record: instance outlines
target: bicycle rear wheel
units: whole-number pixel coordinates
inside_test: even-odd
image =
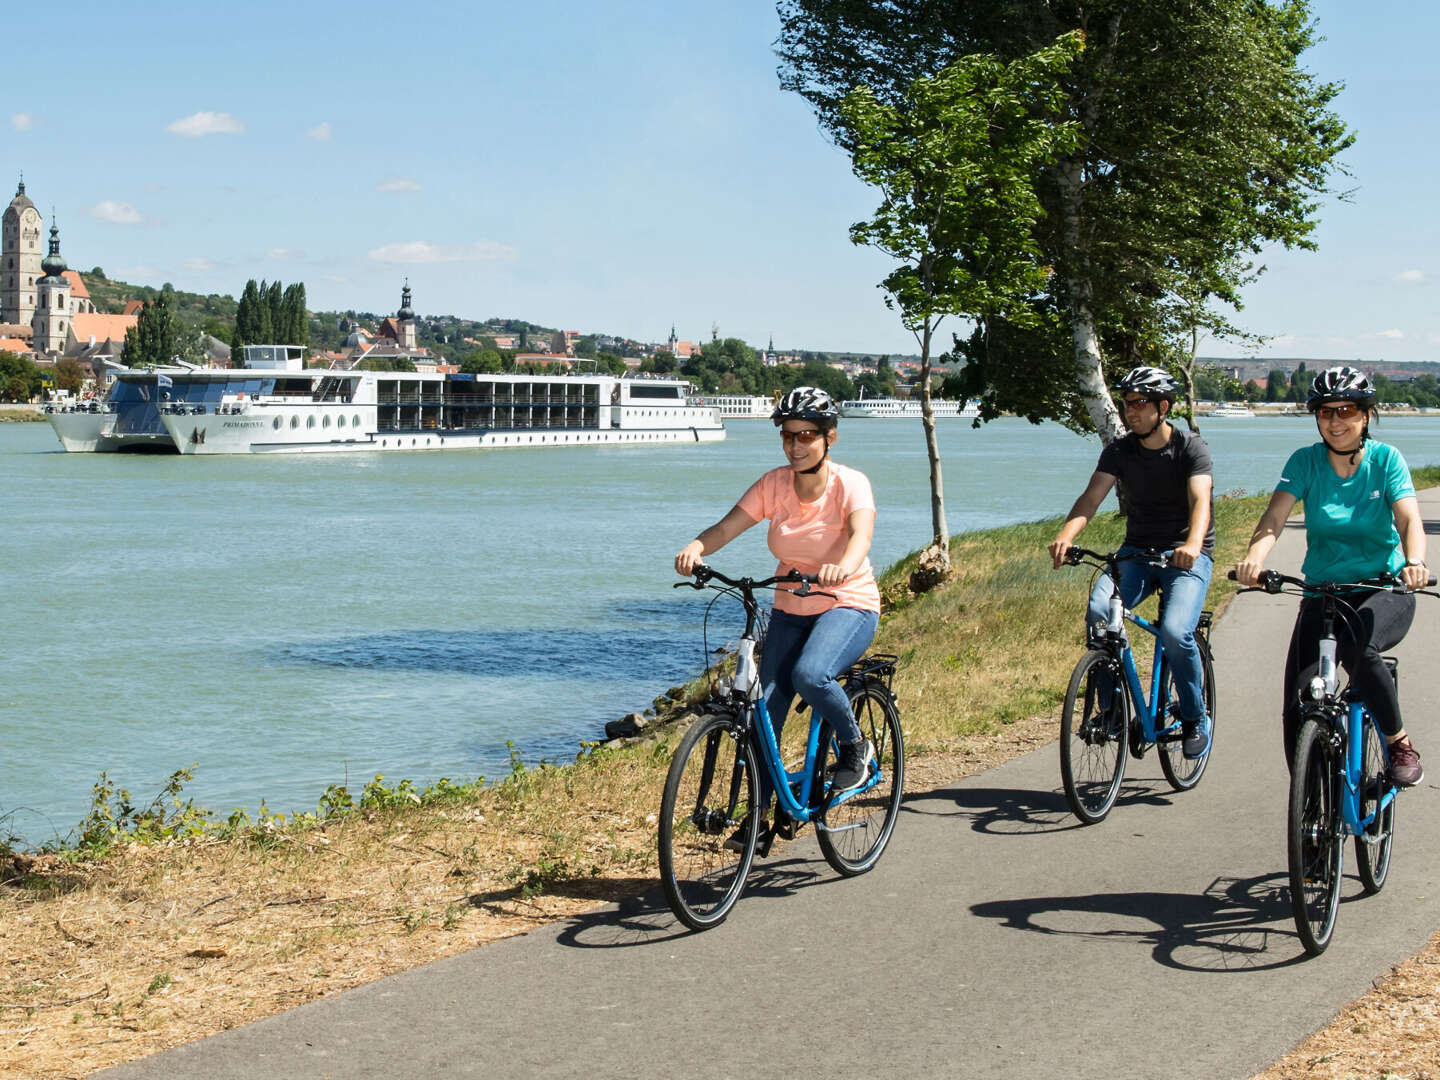
[[[1313,718],[1304,721],[1297,742],[1290,783],[1287,840],[1292,912],[1299,935],[1308,954],[1322,954],[1331,940],[1338,911],[1343,871],[1343,843],[1339,828],[1338,753],[1328,726]]]
[[[683,737],[669,769],[663,794],[658,833],[659,868],[666,898],[678,919],[691,929],[704,930],[723,921],[741,893],[756,850],[758,816],[751,812],[754,805],[754,780],[750,750],[742,727],[733,716],[714,716],[695,723]],[[736,835],[738,851],[726,846],[732,833]]]
[[[1396,801],[1393,797],[1383,811],[1375,812],[1382,798],[1393,790],[1386,773],[1386,758],[1379,732],[1372,719],[1366,718],[1364,728],[1362,769],[1359,787],[1359,815],[1361,820],[1375,813],[1374,821],[1354,838],[1357,870],[1367,895],[1376,893],[1383,888],[1388,874],[1394,837]]]
[[[1129,701],[1120,667],[1109,653],[1096,649],[1084,654],[1072,673],[1063,708],[1060,739],[1060,765],[1065,794],[1072,811],[1085,825],[1103,821],[1118,797],[1126,766]]]
[[[1163,735],[1159,742],[1159,757],[1163,774],[1176,791],[1189,790],[1198,784],[1207,766],[1210,753],[1214,746],[1216,709],[1215,676],[1208,639],[1202,631],[1195,634],[1202,661],[1202,686],[1205,705],[1211,722],[1211,739],[1209,749],[1199,758],[1185,758],[1183,751],[1183,739],[1178,729],[1172,734]],[[1176,701],[1172,670],[1168,701]]]
[[[866,872],[878,862],[893,832],[903,792],[904,768],[904,746],[898,711],[887,688],[881,682],[865,679],[849,688],[850,703],[863,737],[874,746],[880,779],[873,787],[829,808],[818,823],[817,836],[822,853],[830,866],[843,876],[853,876]],[[825,756],[838,753],[836,740],[827,738]]]

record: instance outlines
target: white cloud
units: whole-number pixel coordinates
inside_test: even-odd
[[[302,250],[290,248],[273,248],[266,252],[265,259],[272,261],[297,261],[303,259],[305,254]]]
[[[326,142],[331,141],[333,134],[332,126],[327,120],[308,130],[306,133],[308,138],[313,140]]]
[[[389,244],[370,251],[368,256],[370,260],[385,263],[412,264],[495,261],[513,261],[516,253],[512,247],[485,240],[478,240],[468,245],[436,245],[423,241],[415,241]]]
[[[98,221],[113,224],[131,226],[141,224],[144,220],[142,215],[132,206],[128,203],[112,200],[104,200],[90,209],[89,214]]]
[[[34,126],[35,120],[34,115],[23,112],[19,112],[11,115],[11,125],[14,131],[21,132],[29,130]]]
[[[241,134],[246,130],[244,124],[228,113],[218,113],[210,111],[202,111],[171,123],[166,130],[175,135],[187,138],[196,138],[214,134]]]
[[[1424,271],[1417,269],[1408,269],[1394,275],[1392,279],[1394,282],[1403,284],[1418,283],[1425,281],[1426,277]]]
[[[1388,329],[1378,332],[1378,336],[1390,340],[1403,340],[1405,336],[1404,332],[1398,329]]]
[[[198,272],[205,272],[215,269],[216,264],[204,257],[194,257],[184,261],[182,265],[187,270]]]
[[[381,192],[417,192],[421,190],[420,182],[408,177],[392,176],[378,183],[375,190]]]

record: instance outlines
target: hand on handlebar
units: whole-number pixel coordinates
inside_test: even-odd
[[[1056,539],[1049,544],[1048,550],[1052,558],[1053,569],[1057,569],[1071,561],[1068,557],[1073,547],[1070,541]]]
[[[696,566],[703,565],[703,546],[698,539],[690,542],[675,556],[674,565],[677,573],[688,578],[693,574]]]

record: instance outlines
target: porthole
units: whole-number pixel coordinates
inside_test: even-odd
[[[299,419],[297,415],[292,415],[289,426],[292,430],[298,427]]]
[[[345,418],[342,414],[337,417],[336,422],[338,427],[342,428],[345,426],[346,422]]]
[[[357,428],[361,425],[360,417],[356,414],[352,419],[352,425]]]
[[[323,417],[322,423],[322,427],[327,428],[331,427],[331,419],[328,414]]]
[[[275,430],[279,430],[282,422],[280,416],[275,416],[272,421],[272,428]]]
[[[308,415],[306,425],[307,429],[313,429],[315,426],[315,418],[313,414],[309,416]]]

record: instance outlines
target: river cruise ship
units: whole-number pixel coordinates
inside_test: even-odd
[[[842,417],[878,417],[885,418],[922,416],[920,399],[872,398],[863,398],[842,402],[840,408]],[[932,399],[931,403],[934,416],[971,419],[977,419],[981,413],[979,399],[972,399],[964,403],[951,400]]]
[[[303,367],[304,349],[292,346],[244,346],[245,368],[227,369],[186,366],[118,371],[106,400],[68,409],[57,408],[46,416],[67,452],[156,450],[186,454],[294,453],[712,442],[726,438],[719,410],[701,403],[684,380],[617,377],[599,374],[546,376],[350,371]]]
[[[248,370],[229,371],[232,381],[197,402],[193,392],[161,404],[160,419],[181,454],[372,452],[457,449],[712,442],[726,437],[719,410],[703,404],[685,381],[662,378],[619,378],[609,375],[549,375],[388,372],[303,368],[303,351],[290,347],[245,347]],[[258,387],[248,384],[256,375],[263,376]],[[273,351],[263,357],[252,352],[263,348]]]
[[[762,395],[710,395],[703,398],[704,404],[718,408],[723,419],[771,419],[775,406],[774,398]]]

